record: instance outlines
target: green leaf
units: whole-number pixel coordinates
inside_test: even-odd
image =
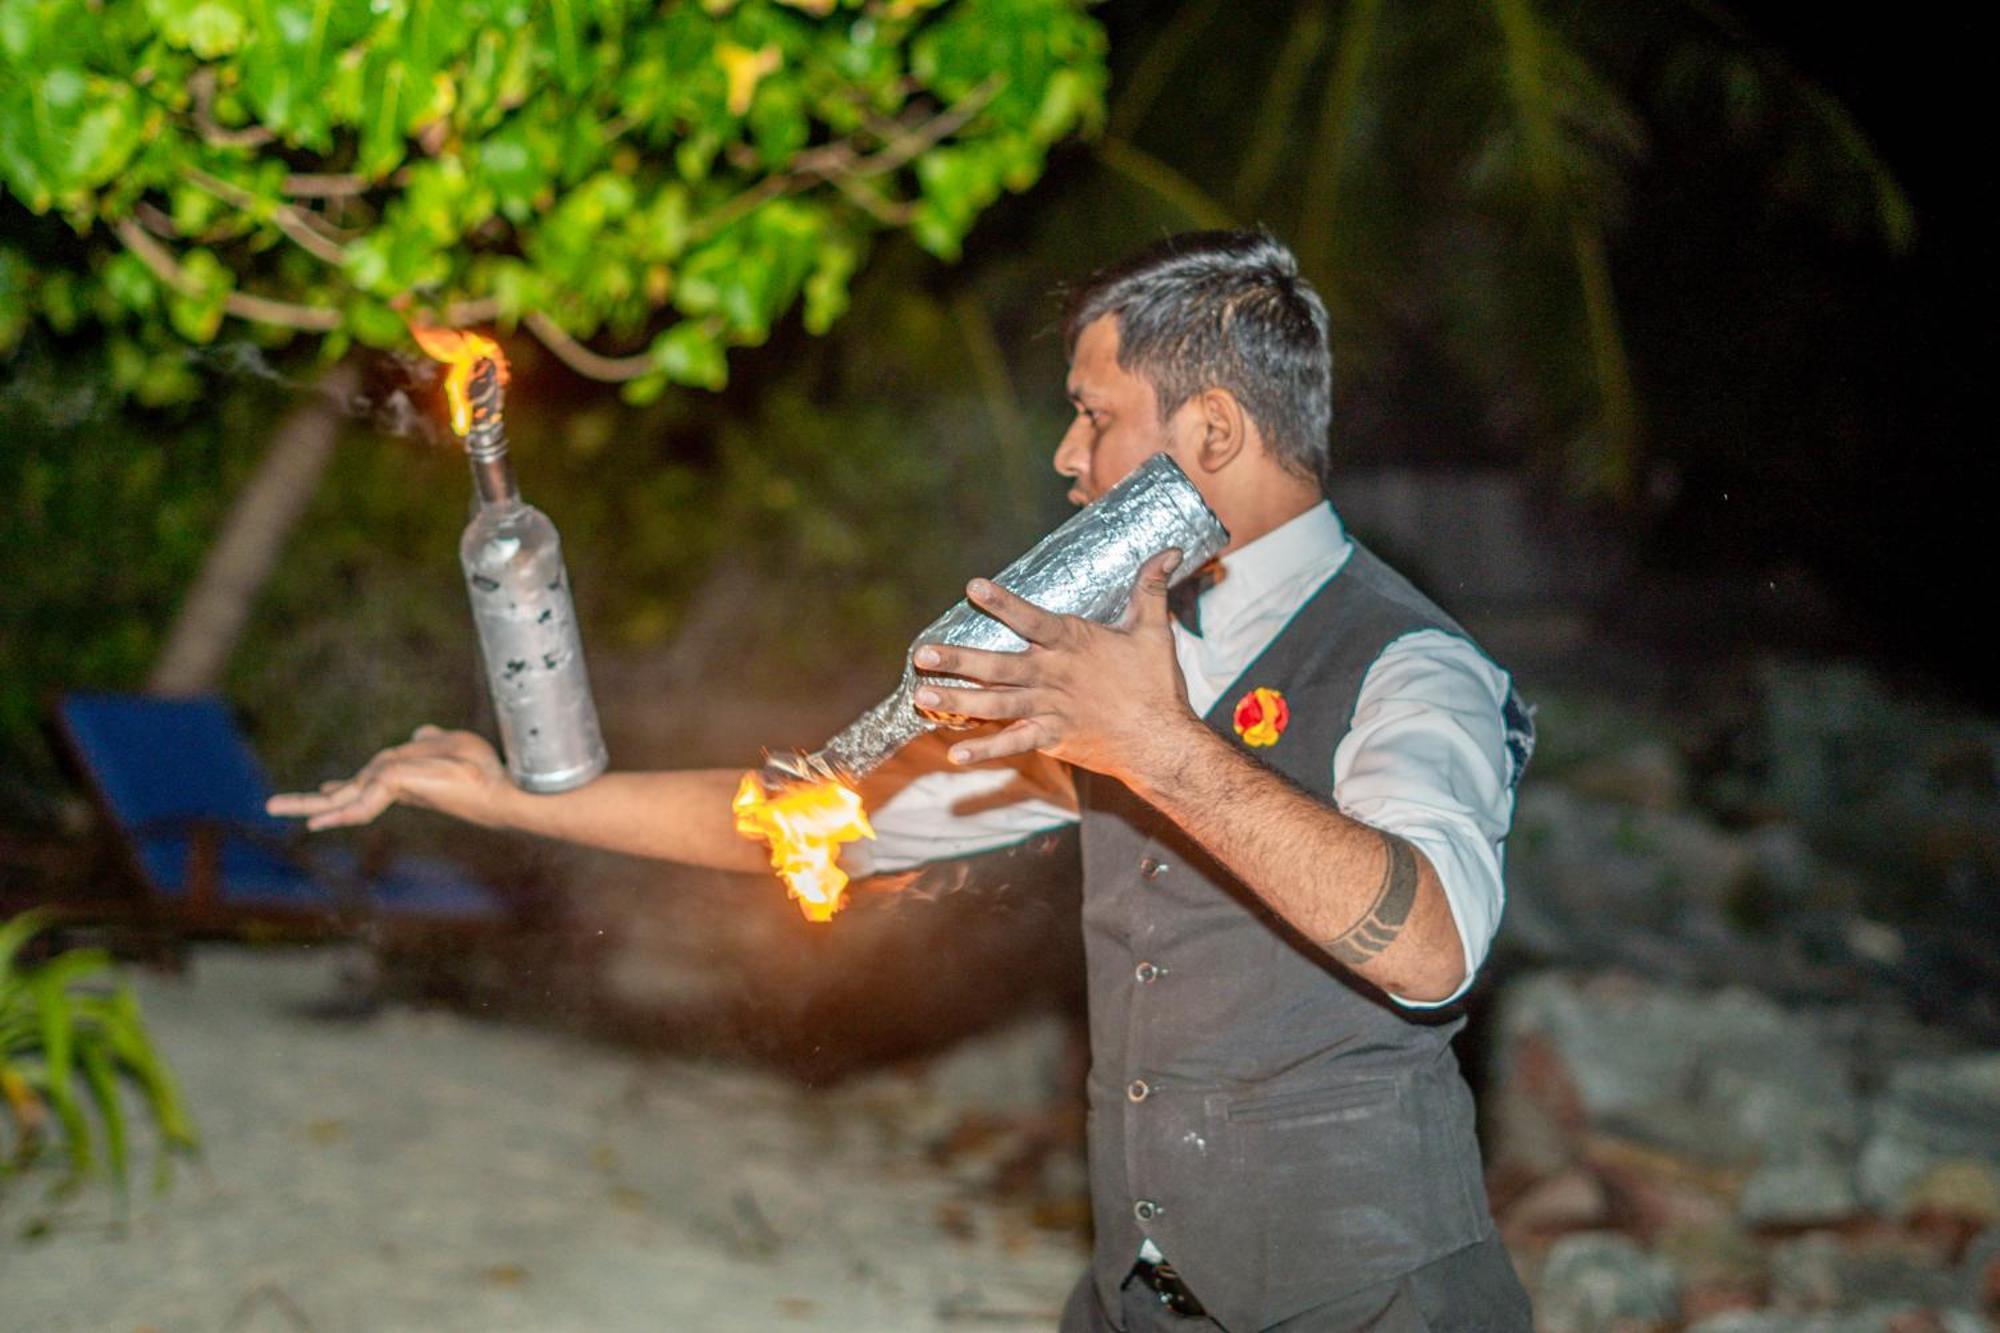
[[[234,52],[243,44],[247,28],[238,6],[222,0],[146,0],[146,9],[158,25],[160,33],[170,45],[185,48],[204,60],[213,60]]]
[[[747,116],[763,164],[770,169],[781,169],[805,146],[811,134],[802,91],[794,83],[765,80]]]
[[[401,349],[407,344],[409,336],[406,322],[400,315],[383,302],[366,298],[356,298],[347,308],[347,323],[356,338],[366,345],[382,349]]]
[[[104,1046],[95,1040],[83,1044],[79,1051],[82,1070],[105,1133],[107,1161],[115,1182],[122,1189],[128,1176],[128,1154],[126,1119],[121,1102],[118,1082],[111,1059]]]
[[[725,353],[719,341],[700,321],[684,320],[673,325],[655,338],[649,348],[649,356],[662,373],[672,382],[717,390],[727,383],[727,366]]]
[[[850,280],[862,257],[859,247],[847,241],[833,241],[819,249],[814,271],[805,283],[803,321],[807,330],[815,335],[825,333],[848,307]]]
[[[364,86],[368,109],[362,128],[358,166],[364,176],[375,180],[385,176],[405,159],[407,148],[404,132],[403,101],[409,70],[393,51],[384,49],[375,51],[367,62]]]
[[[63,1126],[73,1176],[80,1176],[90,1169],[92,1158],[89,1128],[74,1094],[74,1029],[64,990],[65,958],[59,958],[29,974],[27,984],[35,1002],[42,1066],[35,1081]]]
[[[196,249],[188,252],[181,260],[181,269],[188,283],[187,290],[177,290],[168,297],[169,318],[176,331],[191,342],[206,344],[214,339],[225,313],[225,304],[233,285],[232,275],[211,250]]]
[[[5,977],[10,971],[26,941],[50,925],[51,917],[47,911],[28,910],[0,923],[0,977]]]

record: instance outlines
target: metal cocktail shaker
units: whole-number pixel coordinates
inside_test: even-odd
[[[465,434],[479,508],[463,533],[459,553],[510,778],[525,791],[549,794],[577,787],[602,773],[609,763],[590,689],[557,529],[543,513],[521,499],[507,456],[498,366],[489,358],[473,370],[468,393],[472,418]]]
[[[1117,621],[1128,606],[1139,571],[1148,559],[1172,547],[1183,554],[1172,581],[1178,583],[1223,550],[1229,535],[1180,467],[1165,453],[1153,455],[1107,493],[1079,511],[997,575],[995,582],[1047,611],[1078,616],[1107,624]],[[914,704],[915,690],[925,681],[964,687],[967,681],[918,673],[909,655],[899,689],[811,755],[771,761],[766,786],[804,777],[861,778],[916,736],[952,721],[923,714]],[[1028,645],[1007,626],[962,600],[923,630],[912,643],[938,642],[993,651],[1024,651]]]

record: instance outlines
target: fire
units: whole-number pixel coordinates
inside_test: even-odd
[[[469,399],[470,382],[481,360],[492,360],[504,385],[508,375],[508,365],[501,347],[492,340],[468,331],[412,325],[411,332],[422,349],[433,358],[450,366],[445,383],[454,432],[463,438],[472,426],[472,408]]]
[[[857,791],[837,780],[783,786],[770,793],[756,773],[746,773],[732,803],[737,832],[769,844],[772,864],[808,921],[827,922],[844,904],[844,892],[850,878],[836,863],[838,845],[875,836]]]

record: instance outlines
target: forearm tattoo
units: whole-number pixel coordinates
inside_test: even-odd
[[[1355,925],[1328,943],[1327,947],[1337,960],[1349,966],[1365,964],[1393,943],[1404,928],[1415,900],[1419,877],[1415,852],[1405,840],[1377,830],[1386,851],[1386,870],[1380,889],[1369,909]]]

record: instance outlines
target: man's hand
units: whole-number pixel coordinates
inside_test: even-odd
[[[1154,557],[1141,570],[1127,614],[1117,627],[1105,627],[1079,617],[1048,613],[988,580],[974,580],[968,587],[969,600],[1029,641],[1026,652],[995,652],[928,643],[917,648],[915,664],[924,671],[963,676],[986,684],[986,689],[922,686],[916,700],[927,709],[1010,724],[994,733],[955,742],[949,750],[953,763],[972,764],[1034,750],[1124,780],[1180,763],[1179,724],[1198,721],[1190,710],[1173,643],[1166,601],[1168,579],[1180,562],[1180,552],[1171,550]]]
[[[368,823],[397,802],[437,811],[476,823],[496,825],[500,801],[513,791],[495,749],[483,738],[469,731],[447,731],[428,725],[419,727],[407,743],[382,750],[351,778],[322,784],[318,792],[275,794],[267,803],[267,811],[273,815],[306,817],[308,828],[314,831]]]

